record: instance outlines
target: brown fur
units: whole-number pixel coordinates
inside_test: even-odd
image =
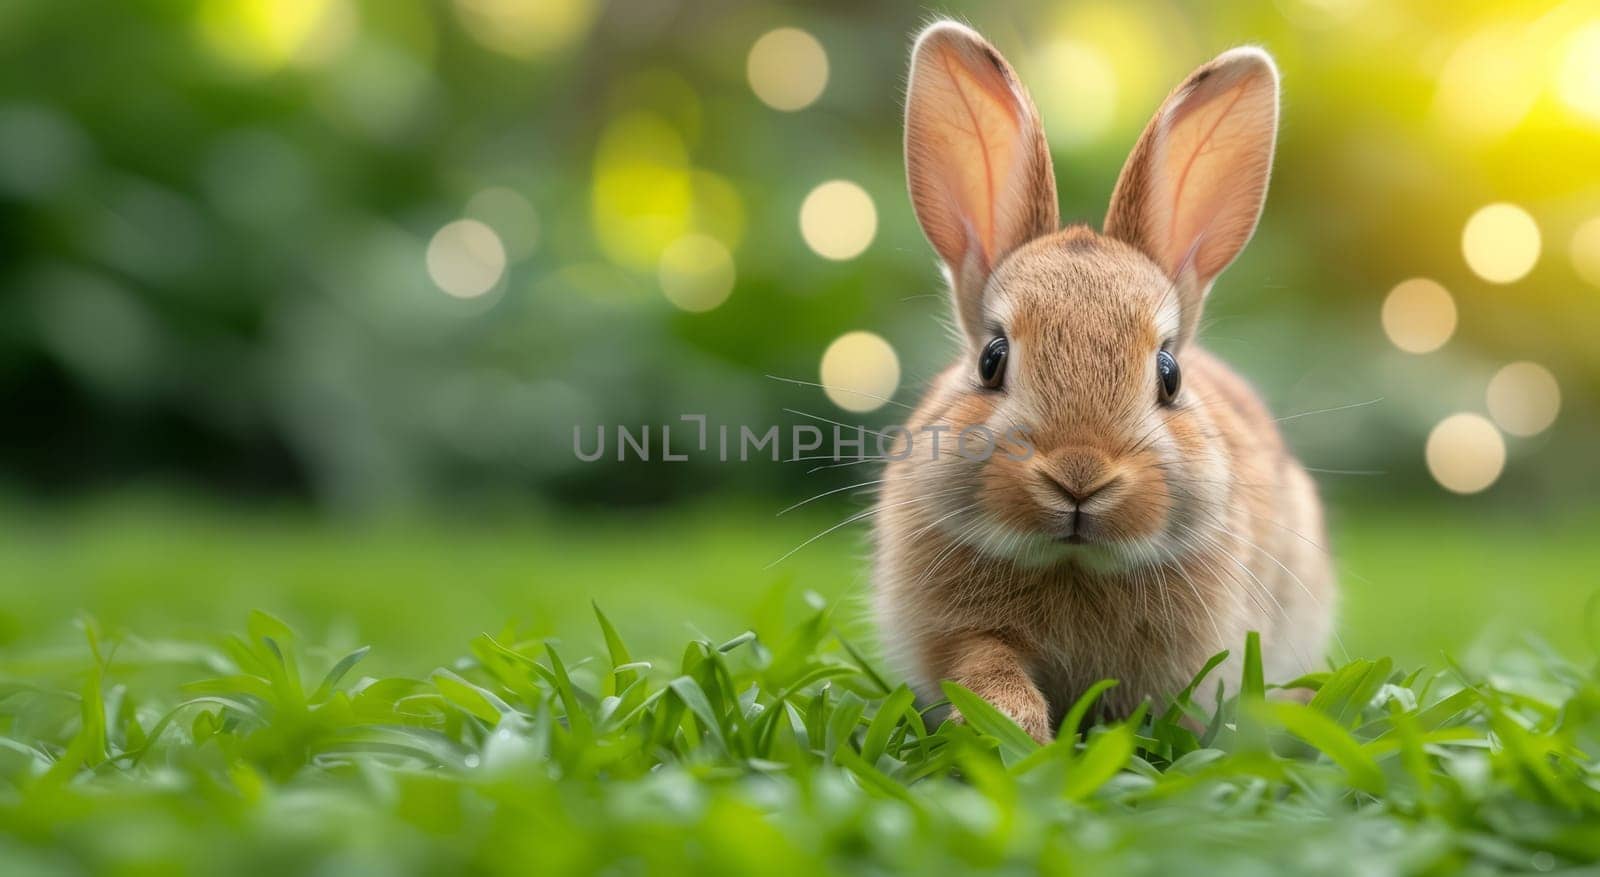
[[[1276,75],[1264,54],[1238,49],[1203,67],[1173,93],[1141,138],[1118,185],[1105,236],[1083,226],[1055,230],[1055,191],[1042,131],[1030,100],[995,49],[965,27],[943,22],[924,31],[913,58],[907,133],[908,180],[919,220],[948,267],[964,339],[957,361],[936,379],[907,425],[915,435],[906,458],[891,462],[876,521],[876,605],[885,643],[926,697],[936,696],[938,679],[955,679],[991,701],[1043,740],[1077,696],[1100,678],[1121,679],[1103,703],[1114,714],[1181,688],[1212,653],[1241,645],[1248,630],[1260,631],[1269,674],[1284,681],[1320,659],[1331,626],[1332,582],[1314,485],[1285,447],[1272,418],[1247,384],[1192,340],[1201,304],[1212,282],[1250,237],[1264,196],[1276,122]],[[954,435],[979,424],[995,435],[1025,429],[1031,456],[1014,436],[985,461],[955,453]],[[998,331],[1011,343],[1003,390],[987,390],[977,381],[977,352]],[[1155,357],[1163,347],[1175,353],[1182,367],[1183,385],[1169,406],[1158,399]],[[922,427],[948,426],[938,454]],[[1226,666],[1213,680],[1238,677]],[[1087,544],[1064,542],[1075,531]]]

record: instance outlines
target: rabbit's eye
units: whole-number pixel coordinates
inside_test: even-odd
[[[1170,404],[1175,397],[1181,385],[1181,372],[1176,358],[1166,349],[1161,349],[1157,355],[1157,366],[1160,401],[1164,404]]]
[[[1005,336],[996,336],[981,351],[978,366],[979,377],[984,387],[992,389],[999,389],[1004,382],[1005,366],[1009,345]]]

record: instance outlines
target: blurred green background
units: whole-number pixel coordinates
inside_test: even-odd
[[[155,634],[211,631],[259,605],[331,641],[377,641],[400,664],[449,659],[472,633],[515,620],[546,634],[572,632],[593,597],[645,643],[675,644],[687,626],[736,626],[780,585],[858,600],[867,589],[860,523],[768,564],[871,501],[847,489],[779,517],[794,502],[876,477],[869,466],[820,469],[810,462],[580,462],[573,429],[672,423],[702,413],[714,424],[891,423],[894,407],[859,413],[812,386],[835,339],[868,331],[885,344],[838,348],[827,382],[887,390],[906,403],[947,357],[944,293],[903,191],[899,120],[909,36],[935,14],[959,15],[986,33],[1021,71],[1047,120],[1065,217],[1098,225],[1122,158],[1165,92],[1195,65],[1240,42],[1265,45],[1282,66],[1286,102],[1274,184],[1257,239],[1214,290],[1203,338],[1256,383],[1324,488],[1345,581],[1344,642],[1349,651],[1424,660],[1492,636],[1534,634],[1572,647],[1595,579],[1600,479],[1600,10],[1590,3],[1303,0],[1199,5],[1173,2],[737,2],[733,0],[66,0],[0,4],[0,540],[0,640],[12,656],[67,637],[76,612]]]

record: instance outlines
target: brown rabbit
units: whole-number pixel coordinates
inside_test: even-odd
[[[912,55],[905,138],[908,183],[917,220],[947,269],[962,343],[955,362],[935,379],[902,433],[876,516],[876,604],[884,642],[924,696],[938,698],[937,681],[949,678],[975,691],[1044,742],[1077,696],[1102,677],[1121,680],[1101,706],[1115,714],[1182,688],[1210,655],[1229,647],[1237,657],[1248,630],[1260,631],[1268,678],[1286,681],[1321,659],[1331,627],[1334,590],[1315,485],[1285,447],[1274,420],[1248,384],[1195,342],[1202,304],[1214,281],[1251,238],[1264,202],[1278,122],[1278,76],[1269,56],[1255,47],[1229,50],[1198,69],[1169,96],[1136,143],[1115,187],[1103,233],[1084,226],[1060,227],[1051,159],[1036,109],[1011,67],[987,41],[966,26],[942,21],[921,32]],[[953,439],[965,431],[992,438],[992,454],[957,453]]]

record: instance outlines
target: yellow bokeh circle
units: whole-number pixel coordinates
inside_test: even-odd
[[[1504,442],[1499,432],[1489,420],[1478,414],[1458,413],[1445,418],[1431,430],[1426,443],[1425,456],[1429,472],[1441,486],[1455,493],[1472,494],[1488,488],[1498,479],[1504,467],[1506,454]]]
[[[503,243],[493,229],[478,220],[464,219],[445,225],[430,240],[426,253],[426,266],[431,279],[443,291],[453,297],[465,299],[475,298],[489,292],[497,286],[505,272],[507,257]]]
[[[844,410],[860,413],[872,411],[887,403],[897,390],[900,379],[899,360],[892,346],[880,336],[866,331],[853,331],[840,336],[824,352],[820,367],[820,382],[830,400]]]
[[[1492,418],[1508,434],[1523,437],[1538,435],[1553,424],[1560,410],[1561,396],[1559,384],[1551,372],[1539,364],[1525,361],[1509,364],[1496,373],[1489,383],[1486,394],[1487,407]]]
[[[1441,284],[1426,278],[1413,278],[1397,284],[1385,299],[1381,312],[1382,324],[1386,335],[1395,346],[1408,353],[1421,354],[1432,352],[1445,344],[1453,334],[1457,324],[1457,309],[1449,292]]]
[[[454,0],[454,6],[461,25],[475,40],[488,49],[516,58],[532,59],[569,47],[584,35],[598,12],[595,0]]]
[[[819,185],[809,193],[802,204],[799,218],[802,235],[807,245],[820,256],[832,260],[848,260],[860,255],[871,244],[877,230],[877,213],[871,196],[857,184],[846,180],[834,180]]]
[[[817,39],[807,32],[798,28],[786,27],[773,30],[761,36],[752,46],[747,59],[747,76],[751,89],[762,102],[777,110],[791,112],[803,109],[817,100],[825,89],[829,76],[829,63],[825,50]]]
[[[1538,261],[1541,248],[1541,237],[1537,223],[1527,211],[1511,203],[1496,203],[1485,206],[1472,215],[1464,229],[1462,239],[1463,254],[1470,269],[1482,279],[1499,284],[1511,283],[1527,275]]]
[[[730,253],[720,241],[704,234],[691,234],[676,240],[663,251],[658,268],[658,278],[663,294],[675,306],[689,312],[704,312],[716,308],[729,297],[735,283],[735,267]]]

